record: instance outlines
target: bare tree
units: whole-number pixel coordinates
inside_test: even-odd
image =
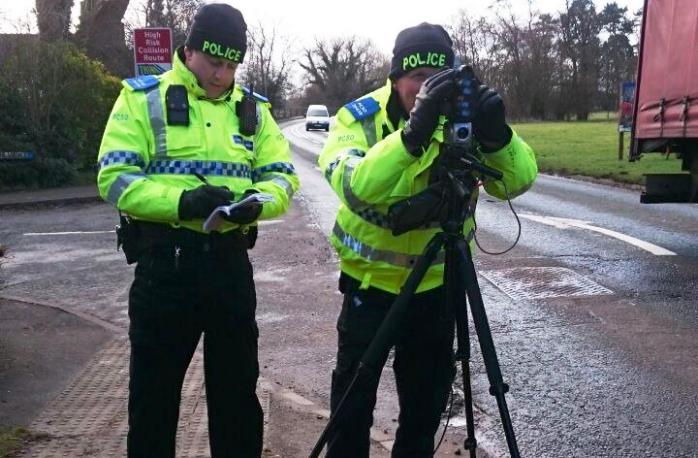
[[[508,2],[503,2],[499,7],[506,6],[506,10],[500,9],[496,15],[496,22],[490,30],[495,39],[490,50],[498,71],[494,74],[494,78],[487,83],[503,92],[508,101],[507,105],[508,111],[520,116],[528,116],[526,105],[523,101],[527,99],[526,69],[528,49],[525,40],[525,29],[517,22],[517,18]]]
[[[636,59],[634,49],[630,41],[634,26],[633,20],[627,17],[627,8],[621,8],[615,1],[606,5],[599,15],[603,25],[603,30],[609,35],[601,47],[600,71],[599,80],[600,102],[602,108],[607,111],[613,111],[617,106],[620,95],[619,94],[620,82],[633,79],[636,65]]]
[[[449,31],[454,43],[454,51],[456,55],[463,64],[468,64],[472,66],[478,76],[484,81],[491,81],[493,78],[492,72],[496,64],[492,60],[489,52],[493,45],[493,36],[491,33],[492,26],[485,17],[472,18],[465,9],[460,9],[456,17],[454,24],[446,27]]]
[[[528,17],[521,19],[514,11],[510,2],[503,0],[496,3],[497,9],[494,22],[490,23],[483,18],[473,20],[462,14],[454,29],[454,46],[461,55],[469,56],[478,75],[483,82],[500,91],[507,102],[507,112],[514,118],[545,118],[549,110],[556,49],[554,43],[556,31],[556,22],[548,15],[541,15],[534,9],[532,0],[528,2]]]
[[[282,107],[291,88],[290,77],[290,67],[292,63],[290,41],[278,35],[276,28],[266,28],[259,24],[249,30],[248,46],[243,70],[240,75],[242,83],[252,87],[256,91],[267,97],[274,107]]]
[[[165,27],[167,22],[167,14],[163,0],[147,0],[147,1],[144,7],[145,11],[145,23],[146,27]]]
[[[528,52],[528,60],[525,66],[525,81],[526,89],[522,103],[526,103],[528,107],[526,113],[530,116],[537,119],[546,119],[552,107],[551,98],[559,89],[554,82],[556,56],[558,52],[555,40],[558,27],[558,22],[546,13],[536,17],[532,15],[525,34]]]
[[[569,75],[566,86],[567,90],[563,97],[568,97],[572,102],[578,120],[586,120],[593,106],[598,82],[600,51],[600,43],[599,34],[601,30],[601,22],[597,14],[592,0],[573,0],[571,3],[567,0],[566,9],[560,16],[560,25],[561,37],[560,41],[563,64],[568,67]]]
[[[173,44],[176,46],[184,44],[193,16],[196,11],[202,4],[202,0],[146,0],[143,7],[145,21],[144,23],[146,27],[167,27],[171,29],[173,34]]]
[[[69,36],[69,31],[71,20],[71,13],[74,0],[36,0],[35,4],[40,37],[42,40],[51,42],[66,40]]]
[[[306,78],[308,85],[307,96],[316,96],[318,101],[323,100],[330,110],[335,111],[343,104],[377,88],[387,77],[389,66],[389,60],[377,50],[370,41],[360,41],[355,37],[348,38],[338,38],[331,41],[316,41],[314,48],[302,50],[304,60],[298,64],[306,71]]]
[[[595,109],[610,107],[617,103],[619,81],[633,77],[637,51],[630,42],[637,27],[637,16],[629,18],[626,10],[615,3],[608,4],[601,13],[597,13],[591,0],[567,0],[564,11],[557,15],[542,14],[534,8],[534,0],[528,0],[528,16],[515,14],[510,0],[497,0],[495,17],[491,22],[481,17],[471,17],[462,9],[450,30],[456,54],[463,62],[472,64],[482,81],[500,91],[505,99],[508,113],[515,118],[554,119],[587,119],[590,112]],[[607,37],[602,44],[601,36]]]

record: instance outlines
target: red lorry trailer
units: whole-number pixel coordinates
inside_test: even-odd
[[[683,202],[698,203],[698,0],[645,0],[644,4],[639,56],[630,160],[637,160],[643,152],[666,152],[668,148],[682,159],[682,168],[688,173],[670,174],[646,174],[645,192],[641,196],[642,203]]]

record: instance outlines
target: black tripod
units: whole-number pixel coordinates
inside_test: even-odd
[[[470,457],[475,458],[477,443],[475,436],[469,362],[471,355],[465,297],[467,297],[490,385],[489,393],[496,398],[510,454],[514,458],[519,458],[519,452],[504,394],[510,389],[503,381],[480,290],[470,248],[462,231],[467,212],[466,206],[477,183],[473,170],[500,180],[503,174],[479,163],[463,146],[445,145],[439,170],[440,181],[445,184],[444,192],[447,208],[447,218],[441,224],[443,230],[432,238],[421,255],[361,360],[355,375],[311,453],[310,458],[317,458],[333,433],[346,421],[351,421],[353,406],[362,401],[361,391],[376,388],[383,367],[409,312],[410,301],[428,269],[442,248],[445,250],[444,284],[448,309],[455,313],[457,343],[456,360],[461,362],[461,367],[467,424],[467,437],[463,446],[470,451]]]

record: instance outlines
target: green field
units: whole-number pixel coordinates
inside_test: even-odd
[[[643,173],[680,173],[681,162],[672,155],[667,159],[662,153],[646,153],[639,162],[627,162],[630,133],[625,134],[625,148],[623,160],[618,160],[618,142],[617,121],[612,117],[608,122],[605,115],[596,117],[594,121],[580,122],[539,122],[512,124],[513,129],[535,150],[540,172],[564,175],[583,175],[598,178],[605,178],[620,182],[639,184],[643,182]]]

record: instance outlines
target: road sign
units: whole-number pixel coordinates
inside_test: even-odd
[[[619,125],[618,132],[630,132],[632,129],[635,93],[636,83],[632,81],[621,82],[620,101],[620,108]]]
[[[141,28],[139,29],[134,29],[134,49],[135,71],[136,76],[160,74],[172,68],[172,34],[170,28]]]

